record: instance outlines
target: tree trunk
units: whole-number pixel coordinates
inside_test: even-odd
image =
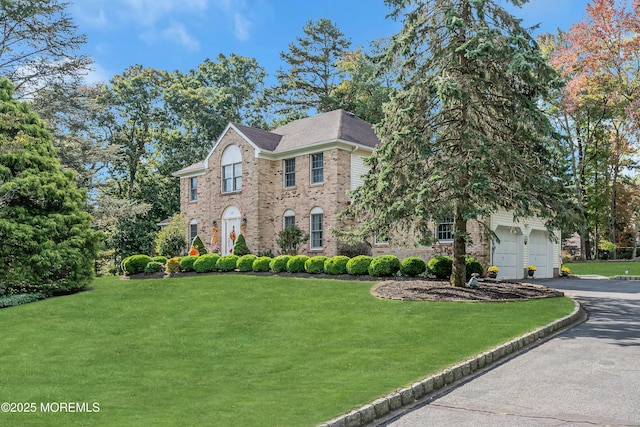
[[[451,285],[457,287],[464,287],[466,283],[466,249],[467,227],[467,222],[464,218],[461,207],[457,204],[455,215],[453,256],[454,258],[451,279]]]

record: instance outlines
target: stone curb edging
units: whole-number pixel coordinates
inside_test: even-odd
[[[579,322],[583,317],[583,312],[579,303],[574,300],[574,311],[570,314],[535,330],[462,362],[421,380],[408,387],[403,388],[352,411],[319,425],[318,427],[357,427],[364,426],[389,415],[400,408],[414,404],[418,401],[482,369],[487,368],[509,355],[522,350],[537,343],[541,340],[569,327]]]

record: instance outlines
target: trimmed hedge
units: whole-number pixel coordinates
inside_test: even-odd
[[[401,268],[401,264],[397,256],[391,255],[382,255],[374,258],[371,262],[368,269],[369,275],[376,277],[385,276],[392,276],[396,274]]]
[[[216,254],[209,253],[199,256],[193,265],[194,271],[198,273],[203,273],[212,272],[216,270],[216,265],[218,260],[220,256]]]
[[[400,270],[401,274],[409,276],[417,276],[424,273],[427,267],[425,261],[418,257],[407,257],[402,261]]]
[[[305,261],[305,272],[312,274],[320,274],[324,272],[324,267],[325,261],[329,258],[325,256],[314,256]]]
[[[305,262],[311,257],[304,255],[294,255],[287,263],[287,270],[291,273],[298,273],[305,272]]]
[[[187,272],[194,271],[193,266],[198,257],[199,256],[193,256],[189,255],[180,259],[180,270],[184,272]]]
[[[257,258],[257,255],[247,254],[240,257],[237,262],[236,267],[240,272],[245,272],[252,271],[254,262]]]
[[[164,271],[164,264],[154,261],[150,261],[145,267],[144,271],[146,274],[150,274]]]
[[[166,264],[165,267],[165,272],[169,274],[171,274],[176,273],[180,271],[180,263],[181,257],[174,257],[169,259],[168,259]]]
[[[216,269],[219,271],[226,272],[235,270],[239,257],[236,255],[226,255],[219,258],[216,263]]]
[[[347,270],[346,266],[348,261],[349,261],[349,257],[340,255],[329,258],[325,261],[324,266],[324,272],[333,275],[346,274]]]
[[[0,298],[0,308],[16,306],[25,304],[37,301],[48,297],[47,293],[39,292],[32,292],[34,293],[5,295]]]
[[[270,269],[275,272],[283,272],[287,271],[287,266],[288,262],[292,257],[289,255],[279,255],[271,260],[270,265]]]
[[[158,262],[164,265],[166,264],[167,260],[167,258],[163,256],[158,256],[151,258],[151,261],[156,262]]]
[[[447,279],[451,277],[452,271],[453,259],[448,256],[439,255],[430,259],[427,264],[427,268],[429,273],[433,275],[439,279]]]
[[[134,274],[143,273],[145,268],[148,263],[152,261],[151,257],[143,254],[139,254],[130,256],[124,259],[121,264],[122,268],[126,275],[130,275]]]
[[[352,258],[347,262],[346,267],[347,273],[351,275],[364,275],[368,274],[368,269],[370,264],[373,259],[371,256],[363,255],[359,255]]]
[[[270,271],[270,263],[272,260],[272,258],[267,256],[263,256],[256,258],[253,263],[252,268],[254,272],[265,272]]]
[[[481,277],[484,273],[484,269],[481,263],[474,258],[472,257],[467,257],[466,260],[466,280],[468,281],[470,280],[473,273],[477,273]]]

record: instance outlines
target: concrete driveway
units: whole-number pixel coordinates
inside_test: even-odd
[[[559,289],[580,302],[589,315],[587,320],[516,357],[499,364],[470,381],[450,390],[440,397],[423,404],[405,413],[377,424],[396,427],[427,426],[640,426],[640,281],[565,279],[537,280],[535,282]]]

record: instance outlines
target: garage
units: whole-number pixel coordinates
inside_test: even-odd
[[[498,276],[501,279],[513,279],[522,278],[523,274],[523,255],[522,247],[523,237],[520,229],[516,227],[498,226],[495,232],[499,240],[494,243],[492,263],[500,269]]]
[[[553,251],[548,236],[548,232],[540,230],[532,230],[528,238],[529,256],[529,264],[534,266],[537,268],[534,277],[539,278],[549,278],[553,277],[553,262],[552,257]]]

